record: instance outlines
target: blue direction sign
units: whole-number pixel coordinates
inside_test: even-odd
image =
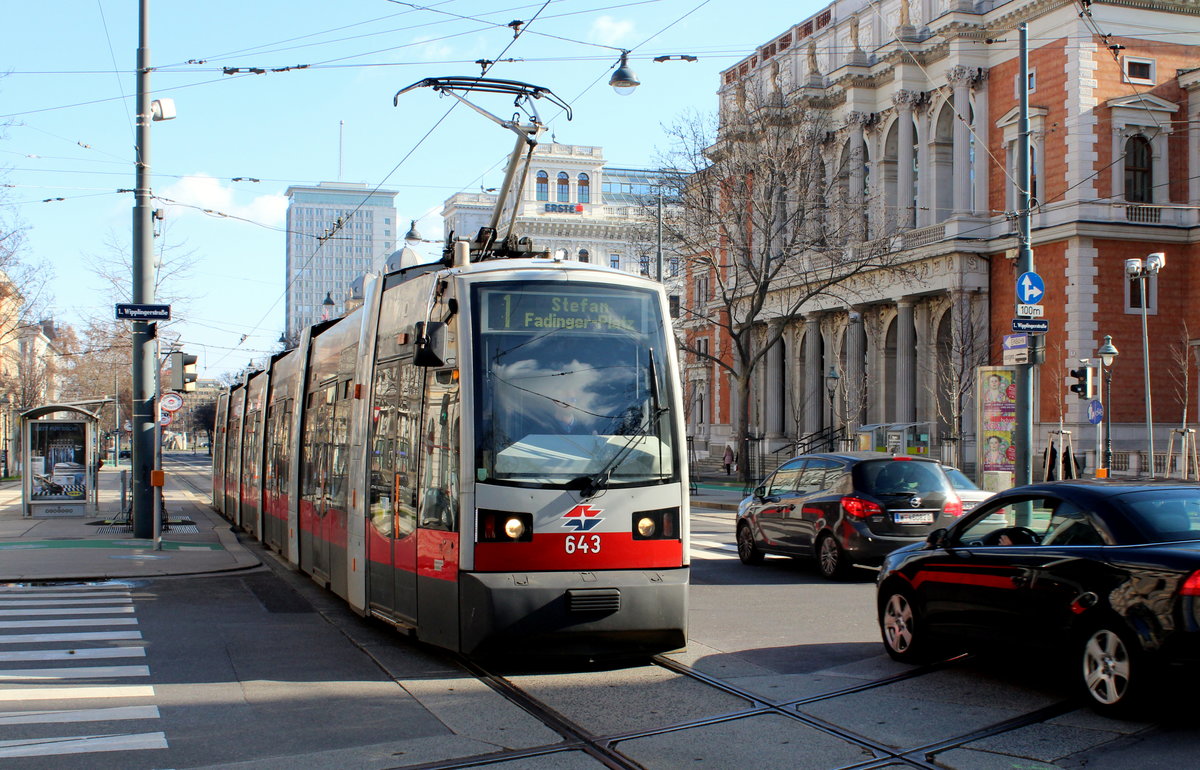
[[[1021,332],[1037,334],[1043,334],[1048,332],[1049,324],[1047,319],[1041,319],[1017,318],[1012,320],[1012,330],[1015,332]]]
[[[1002,350],[1016,350],[1028,348],[1028,337],[1024,334],[1009,334],[1003,336],[1002,345]]]
[[[1088,419],[1091,424],[1095,425],[1100,423],[1103,418],[1104,412],[1102,403],[1098,400],[1092,399],[1088,405]]]
[[[120,303],[116,303],[116,320],[161,321],[170,320],[170,304]]]
[[[1016,292],[1020,304],[1039,304],[1045,296],[1045,285],[1041,276],[1034,272],[1026,272],[1017,277]]]

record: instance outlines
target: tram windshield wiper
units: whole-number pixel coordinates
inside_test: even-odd
[[[606,488],[614,469],[626,459],[639,439],[646,435],[649,430],[669,408],[662,405],[653,348],[650,348],[647,369],[651,402],[651,410],[636,429],[631,431],[629,437],[619,450],[612,456],[598,472],[573,479],[566,484],[567,489],[580,489],[580,500],[588,500]]]

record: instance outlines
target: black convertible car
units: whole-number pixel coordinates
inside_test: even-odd
[[[997,494],[947,529],[932,531],[926,542],[896,550],[885,559],[878,578],[878,613],[885,649],[897,661],[918,662],[948,643],[959,650],[998,645],[1044,646],[1067,651],[1080,686],[1099,711],[1117,711],[1141,699],[1161,665],[1200,661],[1200,486],[1068,481],[1020,487]]]

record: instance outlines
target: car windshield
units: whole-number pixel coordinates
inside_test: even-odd
[[[507,282],[475,286],[475,322],[480,332],[475,357],[477,412],[476,437],[476,480],[545,487],[601,483],[612,486],[670,480],[676,476],[669,406],[672,400],[666,355],[667,341],[657,294],[649,290],[582,283],[535,284]]]
[[[893,494],[943,492],[947,491],[948,483],[945,475],[939,466],[932,462],[897,459],[880,459],[861,462],[854,467],[855,488],[872,495],[886,495]]]
[[[972,481],[960,470],[956,468],[948,467],[943,466],[943,470],[949,479],[952,486],[956,489],[964,489],[977,490],[980,488]]]
[[[1200,540],[1200,488],[1190,489],[1150,490],[1122,495],[1120,501],[1129,512],[1134,524],[1140,529],[1149,542],[1166,542]]]

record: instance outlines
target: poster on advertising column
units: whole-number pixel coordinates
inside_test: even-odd
[[[985,366],[977,368],[977,450],[978,454],[977,461],[981,486],[988,491],[1000,491],[1011,487],[1014,483],[1016,451],[1013,441],[1016,427],[1016,399],[1015,367]]]

